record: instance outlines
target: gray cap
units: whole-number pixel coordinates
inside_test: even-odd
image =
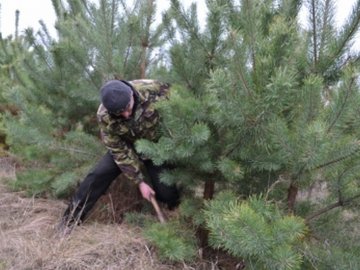
[[[110,80],[103,85],[100,90],[101,94],[101,101],[104,106],[108,111],[110,113],[117,114],[123,112],[127,106],[130,102],[133,91],[129,85],[119,80]]]

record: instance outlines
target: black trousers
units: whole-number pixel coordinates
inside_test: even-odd
[[[64,214],[64,220],[69,224],[75,221],[83,221],[89,212],[93,207],[97,201],[107,190],[111,184],[121,173],[121,171],[113,159],[113,158],[108,151],[89,173],[81,183],[74,195],[69,205]],[[165,166],[155,166],[150,160],[146,160],[144,163],[151,181],[150,183],[156,194],[156,199],[167,204],[170,209],[176,207],[179,203],[180,196],[177,188],[175,185],[169,186],[160,182],[159,176],[162,170],[169,168]]]

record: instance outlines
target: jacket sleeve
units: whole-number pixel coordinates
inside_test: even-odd
[[[142,172],[144,166],[142,162],[134,150],[133,147],[123,140],[118,135],[109,133],[102,129],[101,131],[102,140],[107,148],[113,156],[115,162],[127,178],[133,181],[137,184],[145,180],[145,178]]]

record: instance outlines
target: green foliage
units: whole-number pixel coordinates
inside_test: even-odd
[[[187,222],[191,221],[188,223],[189,227],[194,226],[194,228],[203,226],[205,223],[205,219],[201,209],[203,209],[204,204],[203,199],[199,198],[190,197],[188,198],[183,198],[181,203],[179,207],[180,218],[185,220],[183,222]]]
[[[39,32],[35,33],[28,28],[22,36],[13,41],[1,39],[2,44],[1,59],[1,78],[3,78],[0,102],[4,101],[17,109],[18,113],[6,113],[3,122],[10,151],[21,158],[22,171],[37,169],[44,172],[36,175],[47,175],[44,185],[38,185],[35,178],[34,186],[19,184],[19,186],[37,194],[45,192],[60,197],[70,194],[75,185],[105,150],[98,139],[99,133],[96,117],[96,111],[99,104],[98,90],[103,82],[109,79],[136,79],[145,77],[150,61],[155,65],[157,61],[152,59],[152,52],[163,42],[161,26],[154,28],[153,21],[156,9],[152,2],[140,0],[134,3],[134,8],[129,13],[130,7],[122,6],[125,1],[101,1],[98,5],[84,1],[68,0],[66,5],[59,0],[52,0],[57,17],[56,27],[58,38],[50,37],[44,24]],[[20,175],[18,180],[22,183],[23,179]]]
[[[302,261],[302,255],[298,248],[302,242],[307,230],[303,219],[293,216],[286,216],[282,214],[276,206],[267,202],[261,197],[252,197],[247,201],[240,202],[235,196],[228,193],[218,195],[215,199],[208,203],[205,210],[206,220],[206,224],[210,231],[210,243],[215,247],[220,247],[225,249],[235,256],[248,260],[249,265],[256,265],[255,269],[300,269]]]
[[[311,242],[307,243],[303,250],[305,262],[303,269],[355,269],[359,268],[360,264],[359,256],[358,255],[360,251],[359,242],[358,226],[359,218],[358,212],[353,210],[339,211],[328,212],[320,217],[316,221],[312,222],[312,233],[314,237]],[[339,220],[338,222],[334,222],[334,220]]]
[[[33,195],[34,196],[45,196],[47,193],[50,184],[52,180],[52,172],[50,169],[46,170],[38,169],[31,169],[33,170],[28,170],[24,172],[18,172],[16,177],[16,181],[11,181],[11,187],[15,190],[25,190],[29,196]]]
[[[309,256],[308,261],[304,263],[303,269],[314,269],[325,270],[330,269],[328,270],[342,269],[347,270],[358,269],[360,265],[360,262],[358,257],[359,249],[355,249],[347,251],[343,250],[343,249],[332,246],[332,247],[327,246],[325,242],[321,245],[317,246],[308,246],[307,248],[313,250],[312,254],[308,254]]]
[[[15,114],[6,109],[2,119],[10,151],[20,157],[23,166],[14,185],[38,195],[52,194],[63,197],[102,151],[94,116],[98,102],[98,88],[104,80],[115,78],[131,80],[151,74],[173,84],[170,98],[157,106],[162,117],[161,138],[155,142],[140,140],[136,142],[136,149],[152,159],[155,164],[170,164],[174,168],[161,174],[161,182],[181,185],[194,198],[183,200],[179,219],[166,225],[156,224],[150,226],[140,218],[138,222],[149,228],[147,235],[163,258],[179,261],[194,258],[195,247],[193,230],[206,224],[210,231],[211,244],[247,260],[248,269],[358,269],[359,231],[355,227],[358,216],[360,151],[360,128],[359,53],[349,50],[360,26],[360,1],[357,1],[344,25],[336,28],[334,16],[335,0],[253,0],[206,0],[208,12],[203,26],[198,19],[196,2],[186,10],[180,1],[172,0],[169,8],[163,15],[163,24],[152,25],[156,7],[153,1],[138,0],[128,7],[125,1],[103,0],[97,5],[86,1],[68,0],[65,6],[58,0],[53,0],[57,20],[58,39],[50,38],[45,25],[38,34],[29,29],[15,41],[1,39],[0,64],[1,88],[0,105],[5,102],[17,109]],[[214,182],[214,195],[222,190],[234,192],[221,193],[203,209],[205,203],[194,194],[204,194],[202,186]],[[297,20],[301,7],[308,11],[309,19],[305,28],[301,28]],[[287,217],[286,210],[295,214]]]
[[[77,176],[75,172],[66,172],[61,175],[57,177],[55,181],[51,184],[51,186],[54,191],[53,191],[55,196],[58,197],[65,197],[65,195],[68,195],[69,190],[73,190],[74,188],[74,179],[76,179],[76,175]]]
[[[218,162],[218,166],[219,170],[224,176],[226,180],[231,181],[236,181],[237,179],[241,179],[243,176],[243,172],[240,165],[236,162],[227,158],[224,158]]]
[[[94,157],[99,158],[103,150],[98,140],[92,136],[81,131],[75,131],[69,132],[61,138],[54,137],[52,133],[57,129],[52,118],[52,114],[48,113],[40,107],[35,108],[29,104],[27,112],[33,112],[30,114],[21,114],[18,118],[19,122],[15,122],[11,116],[5,117],[5,123],[8,136],[6,144],[10,145],[13,153],[18,154],[22,161],[22,167],[30,170],[18,173],[14,185],[19,188],[24,189],[31,193],[36,194],[46,193],[49,195],[64,197],[72,191],[76,184],[89,168],[89,157]]]
[[[178,222],[169,222],[164,224],[158,223],[154,223],[145,230],[144,233],[146,238],[157,247],[159,255],[162,259],[167,259],[173,261],[191,261],[194,257],[196,253],[196,239],[192,232],[187,229]]]
[[[143,228],[146,228],[150,226],[155,222],[156,222],[156,220],[154,216],[150,216],[148,213],[134,212],[127,212],[124,217],[125,221],[130,224],[136,226]]]
[[[210,131],[206,124],[203,122],[206,115],[205,112],[199,112],[199,108],[203,107],[200,101],[196,100],[192,94],[187,92],[182,88],[174,88],[172,93],[170,102],[164,102],[160,104],[158,108],[163,117],[163,122],[166,126],[164,132],[168,133],[170,137],[162,137],[157,143],[149,142],[145,140],[138,140],[136,146],[138,151],[142,152],[152,158],[156,164],[161,164],[166,160],[173,162],[182,162],[186,161],[191,157],[202,162],[205,171],[206,167],[208,149],[202,149],[208,142]]]
[[[334,208],[345,206],[355,210],[351,203],[359,198],[358,180],[359,156],[358,108],[359,100],[358,69],[358,53],[347,51],[350,42],[355,36],[360,21],[359,2],[355,6],[349,20],[341,29],[337,29],[334,22],[334,1],[306,1],[305,6],[309,12],[309,26],[301,30],[295,16],[300,11],[300,1],[241,1],[240,5],[232,1],[207,1],[208,13],[205,26],[201,29],[196,14],[196,3],[186,11],[179,1],[171,1],[170,9],[164,14],[164,22],[171,44],[170,53],[172,68],[170,74],[172,80],[178,82],[173,95],[159,107],[164,122],[162,136],[158,142],[139,141],[138,150],[148,155],[159,164],[169,162],[177,168],[162,175],[162,180],[167,183],[177,183],[198,191],[202,184],[214,180],[218,189],[232,190],[245,199],[242,203],[220,197],[211,206],[218,209],[205,217],[205,222],[213,222],[214,246],[220,246],[240,257],[246,257],[254,269],[301,269],[305,264],[301,250],[304,221],[299,217],[286,217],[283,210],[296,211],[304,216],[313,217],[317,212],[321,215]],[[313,194],[306,202],[299,205],[300,192],[307,192],[320,183],[325,188],[321,192],[324,197],[318,201]],[[268,199],[276,199],[277,207],[273,208],[266,203],[257,202],[248,195],[266,193]],[[183,205],[184,213],[197,213],[193,208]],[[330,231],[320,238],[334,237]],[[199,222],[193,219],[196,226],[203,223]],[[315,267],[323,267],[318,262]],[[313,225],[319,228],[323,225]]]

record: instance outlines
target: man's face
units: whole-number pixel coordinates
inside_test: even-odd
[[[126,119],[129,119],[130,115],[131,117],[133,107],[134,105],[134,98],[132,94],[130,100],[130,101],[125,110],[118,115]]]

